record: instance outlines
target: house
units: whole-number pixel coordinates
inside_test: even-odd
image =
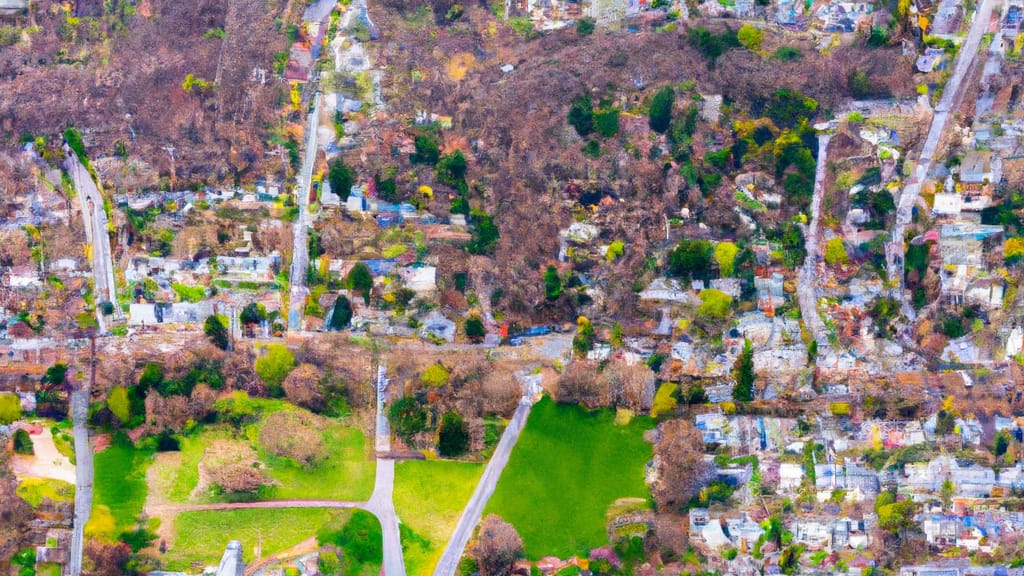
[[[1015,326],[1010,332],[1005,345],[1004,360],[1009,361],[1021,354],[1024,354],[1024,327],[1020,326]]]
[[[204,322],[207,318],[215,313],[214,305],[207,301],[196,303],[181,302],[177,303],[131,303],[129,310],[129,326],[153,326],[161,324],[199,324]]]
[[[419,295],[428,295],[433,294],[436,289],[436,267],[421,265],[419,266],[411,266],[400,268],[396,271],[402,280],[404,286],[414,291]]]
[[[726,527],[728,531],[728,536],[734,548],[741,549],[752,550],[764,532],[759,523],[753,520],[746,512],[740,518],[730,518],[726,519]]]
[[[639,295],[641,301],[657,301],[685,303],[694,299],[690,294],[682,289],[676,280],[662,277],[653,280]]]
[[[455,323],[445,317],[439,312],[435,310],[430,312],[421,322],[422,327],[421,336],[427,338],[435,338],[449,342],[453,342],[455,337],[456,327]]]
[[[984,225],[962,222],[954,224],[943,224],[940,229],[939,249],[944,265],[981,267],[984,263],[984,250],[983,241],[1003,233],[1003,227],[998,225]]]
[[[960,184],[968,185],[999,184],[1002,174],[1001,159],[999,155],[987,150],[972,150],[965,155],[960,165]]]
[[[953,192],[949,193],[939,193],[934,195],[933,207],[931,212],[934,217],[955,217],[959,216],[962,210],[963,202],[963,197],[958,193]]]
[[[15,16],[27,12],[29,5],[29,0],[0,0],[0,16]]]
[[[863,495],[872,497],[878,494],[880,490],[880,482],[876,472],[853,464],[842,466],[833,464],[815,464],[815,486],[820,491],[826,491],[830,493],[834,490],[857,491]]]
[[[216,576],[244,576],[243,552],[241,543],[237,540],[233,540],[228,543],[216,572]]]
[[[797,463],[780,463],[779,468],[779,491],[785,493],[793,493],[799,490],[802,484],[804,476],[804,469],[802,465]]]

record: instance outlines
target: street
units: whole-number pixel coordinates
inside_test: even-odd
[[[301,329],[301,322],[308,290],[306,286],[306,277],[309,264],[308,257],[308,228],[313,222],[308,209],[313,170],[317,151],[316,133],[318,126],[321,101],[320,91],[316,91],[313,110],[309,115],[306,130],[305,157],[302,169],[295,192],[299,213],[298,218],[294,224],[294,238],[292,260],[290,270],[290,295],[288,315],[288,330],[297,331]]]
[[[81,573],[84,541],[84,527],[89,521],[92,503],[93,475],[93,453],[89,440],[87,423],[89,399],[89,390],[88,386],[83,390],[74,391],[71,395],[70,406],[73,422],[73,434],[75,447],[76,469],[76,489],[74,503],[74,513],[72,541],[69,563],[69,575],[77,576]]]
[[[906,226],[910,224],[914,207],[918,200],[922,186],[931,168],[935,154],[951,112],[959,107],[965,88],[963,81],[976,59],[981,40],[990,21],[995,0],[983,0],[976,13],[966,40],[960,48],[952,75],[946,83],[946,89],[936,107],[929,130],[910,181],[903,189],[897,201],[897,218],[886,251],[888,277],[891,282],[898,282],[895,295],[899,299],[904,315],[911,319],[916,315],[906,300],[903,287],[904,275],[904,248],[903,243]]]
[[[806,327],[812,334],[820,349],[829,345],[828,332],[817,310],[817,269],[819,254],[821,207],[827,170],[827,147],[832,135],[826,133],[818,135],[818,149],[813,196],[810,209],[810,221],[805,234],[805,242],[806,256],[805,261],[799,272],[797,287],[797,295],[802,318]]]
[[[92,246],[92,260],[95,300],[97,305],[101,302],[108,301],[114,304],[115,318],[123,318],[123,312],[118,304],[108,229],[108,219],[103,207],[103,198],[91,176],[74,152],[68,148],[64,165],[66,170],[71,177],[79,197],[86,233],[86,242]],[[97,316],[101,334],[106,331],[102,310],[97,306]]]

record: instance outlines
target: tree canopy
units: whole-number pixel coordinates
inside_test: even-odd
[[[664,133],[670,126],[672,119],[672,109],[675,98],[675,93],[671,86],[666,86],[657,92],[651,103],[649,111],[649,125],[652,130],[659,133]]]
[[[341,197],[343,202],[348,198],[352,186],[355,180],[355,174],[343,161],[339,156],[330,161],[328,165],[328,181],[331,187],[331,191]]]
[[[706,240],[698,240],[682,239],[669,255],[669,271],[676,276],[698,277],[702,278],[708,276],[713,250],[713,244]]]

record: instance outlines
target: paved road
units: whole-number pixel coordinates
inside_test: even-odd
[[[495,491],[497,483],[530,413],[532,405],[532,395],[527,393],[522,399],[500,440],[469,502],[463,512],[452,536],[449,540],[442,556],[434,570],[434,576],[454,576],[459,562],[488,501]]]
[[[308,208],[312,179],[312,175],[317,153],[316,133],[318,126],[321,102],[320,92],[316,91],[313,110],[309,115],[306,129],[305,158],[296,189],[296,202],[299,208],[299,216],[294,225],[294,238],[292,260],[290,270],[290,299],[288,315],[288,328],[291,332],[300,330],[302,316],[308,291],[306,284],[306,276],[309,264],[308,257],[308,228],[313,222]]]
[[[821,223],[821,205],[824,192],[825,177],[827,173],[827,148],[831,135],[826,133],[818,135],[818,151],[813,196],[810,211],[810,222],[805,235],[806,259],[798,274],[797,295],[802,317],[806,326],[821,349],[829,345],[828,332],[817,310],[817,276]]]
[[[108,228],[108,219],[103,207],[103,198],[91,176],[73,151],[66,148],[65,169],[72,178],[81,206],[87,241],[92,247],[92,261],[94,281],[94,292],[97,303],[106,300],[115,304],[115,317],[123,319],[123,312],[117,304],[117,298]],[[104,320],[98,306],[97,313],[101,333],[105,331]]]
[[[89,399],[89,388],[72,392],[70,401],[72,418],[76,460],[76,491],[74,503],[74,515],[71,553],[69,561],[69,575],[80,576],[84,541],[84,528],[90,517],[93,495],[93,453],[89,440],[87,423]]]
[[[913,320],[915,312],[906,300],[903,287],[904,275],[904,249],[903,241],[906,227],[912,221],[912,211],[919,198],[922,186],[932,165],[935,154],[951,112],[958,108],[966,88],[963,83],[976,58],[981,40],[990,22],[995,0],[983,0],[976,13],[966,40],[960,48],[953,73],[946,84],[946,89],[935,110],[929,131],[919,156],[912,178],[904,188],[897,203],[897,216],[890,240],[886,247],[888,278],[899,283],[894,295],[901,301],[904,315]]]

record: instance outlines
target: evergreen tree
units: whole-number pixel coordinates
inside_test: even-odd
[[[332,314],[329,323],[330,330],[338,331],[342,330],[350,325],[351,320],[353,313],[350,301],[343,295],[339,295],[336,300]]]
[[[373,286],[373,281],[372,274],[367,265],[359,261],[350,271],[347,277],[348,283],[353,291],[363,294],[364,302],[369,305],[370,295]]]
[[[228,350],[230,342],[228,331],[224,324],[218,315],[215,314],[208,317],[204,324],[204,332],[214,345],[223,350]]]
[[[548,300],[555,300],[561,295],[563,289],[562,282],[554,265],[549,265],[544,274],[545,293]]]
[[[741,354],[737,361],[734,371],[734,376],[736,383],[733,390],[733,397],[735,401],[748,402],[754,400],[754,385],[755,377],[753,365],[753,354],[751,340],[746,340]]]
[[[459,413],[452,411],[445,414],[442,418],[441,424],[439,428],[438,447],[438,452],[443,456],[458,456],[463,454],[469,449],[469,436],[468,429],[463,417]]]
[[[674,91],[671,87],[667,86],[656,93],[652,101],[649,111],[649,125],[652,130],[659,133],[663,133],[669,128],[672,118],[672,109],[675,97]]]

